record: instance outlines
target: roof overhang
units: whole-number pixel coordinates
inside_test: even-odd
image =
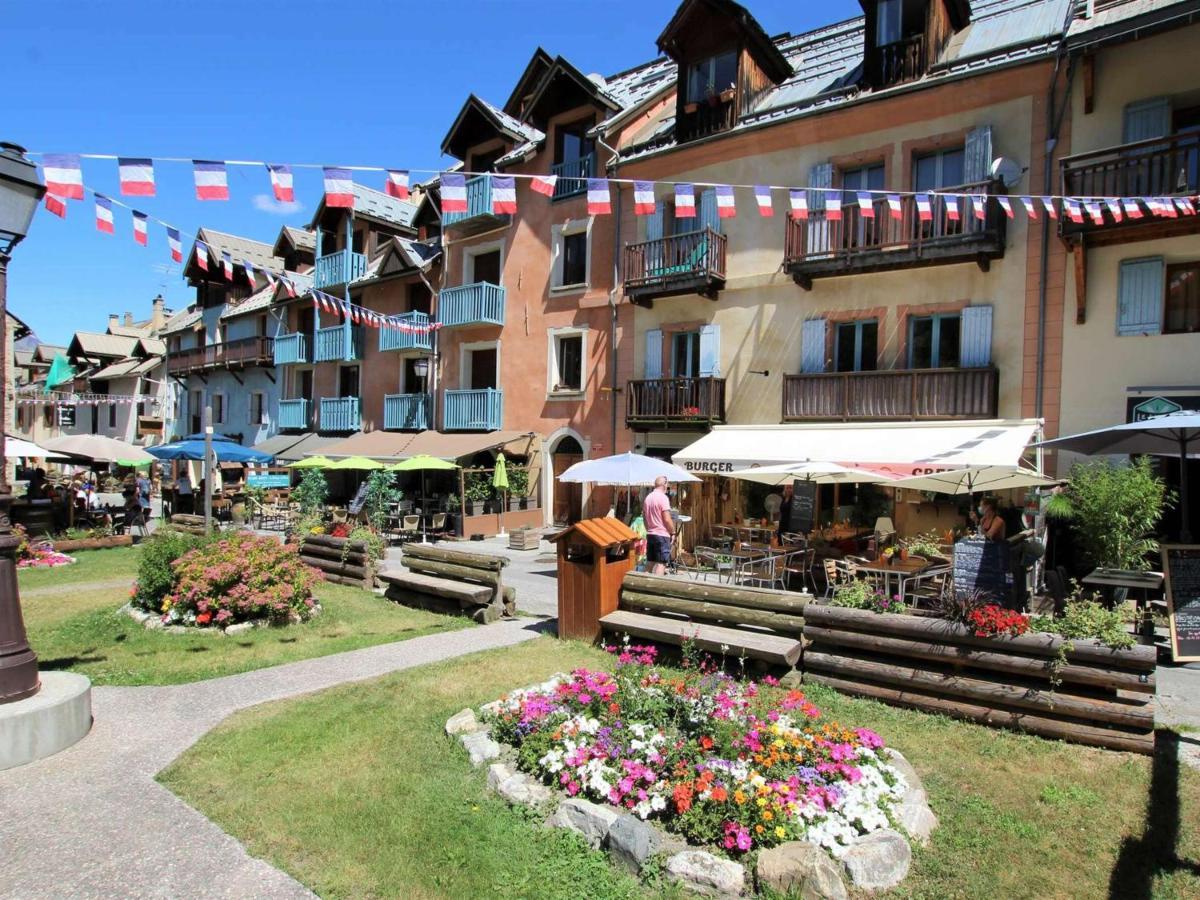
[[[655,42],[661,52],[678,62],[684,57],[677,39],[695,15],[703,16],[707,22],[718,22],[724,20],[730,22],[737,33],[765,74],[777,84],[792,75],[793,69],[775,44],[748,10],[732,0],[684,0]]]
[[[442,152],[457,159],[464,159],[469,148],[493,137],[499,137],[515,143],[524,143],[529,137],[508,127],[495,116],[475,95],[471,94],[465,102],[443,140],[441,146]]]

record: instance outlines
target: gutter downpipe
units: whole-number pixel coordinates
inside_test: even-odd
[[[614,243],[613,248],[613,280],[609,295],[610,321],[610,365],[612,376],[610,415],[610,454],[616,454],[616,441],[618,425],[618,392],[619,388],[617,336],[618,312],[616,297],[619,282],[621,238],[621,200],[622,194],[619,184],[616,188]],[[599,144],[612,154],[609,165],[610,175],[615,176],[617,171],[619,156],[618,152],[607,144],[598,133],[596,139]]]

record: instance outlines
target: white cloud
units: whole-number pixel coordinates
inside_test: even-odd
[[[276,200],[272,195],[261,193],[253,196],[253,205],[257,210],[277,215],[289,215],[304,210],[303,204],[297,201],[285,202]]]

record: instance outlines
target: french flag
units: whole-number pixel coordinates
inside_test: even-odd
[[[916,194],[916,201],[918,212],[918,217],[920,221],[931,221],[933,217],[930,196],[928,193]]]
[[[324,312],[328,313],[332,313],[335,311],[335,307],[330,302],[332,298],[322,292],[318,291],[314,295],[319,298],[321,306]]]
[[[893,194],[887,195],[887,201],[891,218],[899,220],[903,217],[902,203],[899,195]]]
[[[1174,202],[1179,211],[1186,215],[1195,215],[1196,213],[1190,198],[1182,197],[1176,197]]]
[[[593,178],[587,180],[588,187],[587,192],[587,211],[589,215],[604,215],[611,214],[611,200],[608,179]]]
[[[147,158],[118,158],[120,190],[122,195],[131,196],[155,196],[155,185],[153,161]]]
[[[1138,219],[1143,218],[1143,213],[1137,200],[1132,198],[1124,198],[1121,202],[1126,216],[1132,219]]]
[[[350,171],[346,168],[332,167],[323,167],[325,196],[326,207],[349,208],[353,209],[354,203],[353,183]]]
[[[290,299],[296,297],[296,291],[294,283],[288,278],[281,276],[281,281]]]
[[[980,221],[986,220],[986,196],[982,195],[971,195],[971,201],[975,218]]]
[[[53,193],[47,192],[44,196],[44,201],[47,211],[61,218],[66,218],[67,206],[66,199]]]
[[[197,264],[202,271],[208,272],[208,265],[209,249],[208,245],[201,241],[196,241],[194,249]]]
[[[718,218],[730,218],[736,216],[736,209],[733,188],[728,185],[716,185],[715,191]]]
[[[1030,220],[1036,221],[1039,217],[1032,197],[1028,197],[1022,196],[1020,199]]]
[[[511,176],[501,176],[497,175],[492,177],[492,210],[495,215],[508,214],[515,214],[517,210],[515,179]]]
[[[84,195],[80,156],[76,154],[45,154],[43,158],[44,179],[47,191],[55,194],[64,199],[83,199]]]
[[[180,234],[178,230],[167,225],[166,230],[168,244],[171,258],[173,262],[182,263],[182,256]]]
[[[803,219],[808,219],[807,191],[801,190],[793,190],[789,192],[790,213],[792,218]]]
[[[1115,223],[1123,221],[1123,215],[1120,201],[1116,199],[1110,199],[1106,201],[1106,205]]]
[[[1058,220],[1058,211],[1053,197],[1042,197],[1041,201],[1049,219],[1054,220]]]
[[[276,287],[277,280],[268,269],[264,269],[263,274],[268,286],[272,288]]]
[[[1003,210],[1007,218],[1012,219],[1014,218],[1014,211],[1009,198],[1005,196],[997,196],[997,202]]]
[[[675,185],[674,193],[675,203],[675,218],[695,218],[696,212],[694,190],[692,184],[682,183]]]
[[[1084,205],[1087,212],[1095,225],[1102,226],[1105,224],[1102,205],[1097,201],[1086,201]]]
[[[385,191],[387,195],[398,199],[405,200],[409,199],[410,195],[409,184],[409,172],[406,170],[386,170],[386,178]]]
[[[944,198],[945,206],[946,216],[949,221],[960,221],[960,214],[957,195],[939,195]]]
[[[1062,202],[1071,221],[1078,224],[1083,223],[1084,219],[1082,209],[1079,203],[1073,200],[1067,198],[1063,198]]]
[[[197,199],[203,201],[215,200],[228,201],[229,193],[225,162],[193,160],[194,181]]]
[[[221,255],[223,273],[226,280],[231,282],[234,280],[233,273],[233,264],[231,256],[228,252],[222,252]]]
[[[651,215],[655,213],[656,207],[653,182],[635,181],[634,186],[634,210],[636,215]]]
[[[148,215],[132,209],[132,216],[134,240],[139,244],[146,247],[148,243]]]
[[[840,191],[825,191],[826,207],[826,219],[830,221],[840,221],[842,218],[842,199]]]
[[[754,191],[756,202],[760,215],[764,217],[773,217],[773,206],[771,190],[768,186],[762,185],[755,185]]]
[[[243,267],[252,292],[258,289],[257,288],[254,266],[247,260],[243,259],[242,262]]]
[[[875,213],[873,199],[872,195],[867,192],[858,192],[856,197],[860,212],[861,217],[866,218],[875,218]]]
[[[114,234],[114,223],[112,206],[112,202],[109,198],[97,193],[94,196],[95,204],[96,226],[97,230],[109,234]]]
[[[553,196],[556,186],[558,176],[554,175],[538,175],[533,177],[531,184],[532,190],[547,197]]]
[[[466,213],[468,209],[466,194],[466,179],[464,175],[453,173],[443,173],[441,177],[441,185],[442,207],[444,213]]]
[[[283,164],[266,164],[269,175],[274,197],[278,202],[294,202],[294,187],[293,174],[289,165]]]
[[[1170,198],[1157,198],[1161,214],[1167,217],[1174,218],[1178,217],[1173,203]]]

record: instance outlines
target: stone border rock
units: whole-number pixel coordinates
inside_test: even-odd
[[[256,619],[227,626],[223,629],[219,627],[198,627],[164,623],[160,615],[139,609],[131,604],[127,603],[118,610],[118,614],[125,614],[149,630],[158,630],[172,634],[201,634],[223,636],[235,636],[249,631],[255,628],[286,627],[304,622],[289,622],[287,626],[275,626],[267,619]],[[317,603],[312,610],[310,621],[321,613],[322,607]]]
[[[458,738],[476,769],[488,763],[488,788],[511,805],[530,808],[545,816],[545,825],[575,831],[594,849],[604,849],[615,864],[636,877],[653,857],[664,860],[663,871],[687,890],[703,896],[730,897],[768,888],[782,894],[837,900],[848,898],[845,878],[861,891],[885,890],[901,883],[908,873],[913,856],[907,836],[925,847],[939,822],[929,806],[922,781],[907,759],[894,748],[885,748],[889,764],[901,774],[908,788],[893,812],[897,824],[905,833],[888,827],[860,837],[838,860],[818,845],[796,840],[759,852],[752,879],[743,864],[689,845],[683,839],[620,809],[575,797],[563,797],[541,782],[516,768],[516,749],[492,739],[489,726],[479,721],[474,710],[466,707],[445,722],[446,735]],[[525,688],[520,692],[551,690],[568,676],[560,673],[543,683]],[[495,709],[500,700],[482,706],[484,713]]]

